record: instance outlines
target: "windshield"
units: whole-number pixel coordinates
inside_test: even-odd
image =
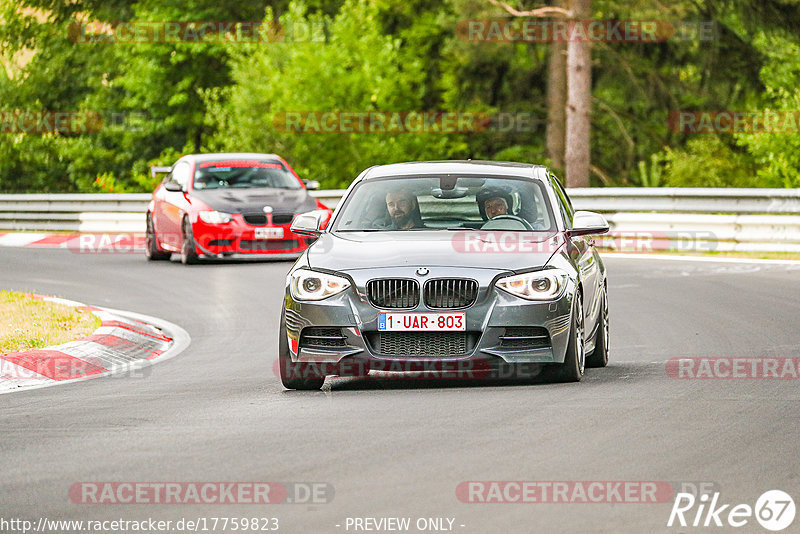
[[[194,178],[194,189],[245,188],[301,189],[301,185],[297,179],[282,163],[274,161],[242,160],[221,160],[201,162],[197,166]]]
[[[440,176],[412,177],[406,176],[364,181],[357,185],[347,198],[336,221],[333,231],[398,231],[431,229],[470,230],[549,231],[555,228],[543,186],[539,181],[502,177],[461,177],[444,175]]]

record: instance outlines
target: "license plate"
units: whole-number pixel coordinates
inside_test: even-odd
[[[465,313],[378,313],[378,331],[466,331],[466,326]]]
[[[269,227],[265,228],[256,228],[254,231],[254,235],[255,239],[283,239],[284,235],[284,229],[280,227],[274,228]]]

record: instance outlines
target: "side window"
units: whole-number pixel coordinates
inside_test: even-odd
[[[189,183],[191,178],[190,173],[190,165],[185,162],[180,162],[175,166],[173,170],[168,177],[168,181],[180,184],[184,190],[188,190]]]

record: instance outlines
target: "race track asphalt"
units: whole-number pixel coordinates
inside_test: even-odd
[[[185,267],[176,262],[147,264],[140,254],[78,254],[56,249],[6,248],[0,251],[0,287],[55,295],[91,304],[152,315],[183,326],[193,338],[183,354],[148,369],[145,377],[108,378],[0,396],[0,517],[33,519],[168,519],[212,517],[278,517],[281,532],[345,533],[347,517],[453,517],[456,533],[506,532],[698,532],[709,529],[665,527],[672,504],[473,504],[460,502],[455,491],[460,482],[477,480],[713,482],[725,502],[753,504],[764,491],[779,488],[800,499],[800,392],[798,380],[678,380],[668,377],[664,363],[672,357],[800,357],[800,266],[607,258],[610,284],[611,364],[606,369],[589,369],[582,384],[467,383],[453,380],[329,379],[322,392],[285,391],[274,374],[279,314],[288,262],[222,263]],[[70,501],[69,486],[80,481],[248,481],[321,482],[332,484],[336,494],[330,503],[265,505],[85,505]],[[753,521],[738,532],[766,532]]]

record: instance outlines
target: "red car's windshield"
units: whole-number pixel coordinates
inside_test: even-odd
[[[301,185],[297,179],[282,163],[274,161],[246,160],[219,160],[199,163],[196,168],[194,179],[194,189],[247,188],[301,189]]]

